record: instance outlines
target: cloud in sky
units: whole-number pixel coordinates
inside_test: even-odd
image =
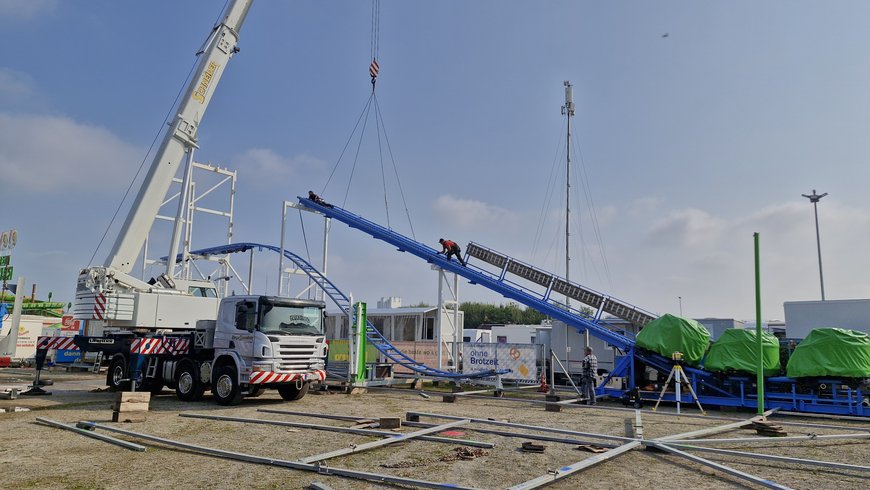
[[[326,164],[323,160],[306,154],[300,154],[289,157],[281,155],[269,148],[252,148],[245,151],[234,159],[234,167],[244,169],[246,179],[262,183],[271,181],[275,182],[288,177],[324,168]]]
[[[626,246],[616,242],[614,256],[630,259],[613,261],[610,266],[616,269],[617,296],[655,311],[675,311],[676,297],[681,294],[686,315],[749,318],[753,317],[754,297],[753,233],[760,233],[763,312],[764,318],[781,318],[783,301],[819,299],[819,282],[814,220],[811,206],[804,202],[790,202],[770,205],[742,216],[727,217],[696,208],[675,209],[663,219],[648,226],[642,242],[653,246]],[[826,291],[828,299],[866,297],[870,290],[861,272],[870,269],[870,257],[854,244],[870,242],[870,211],[833,201],[820,205],[820,227]],[[623,221],[621,228],[631,225]]]
[[[58,5],[58,0],[2,0],[0,3],[0,19],[31,19],[41,15],[54,12]]]
[[[16,98],[30,96],[33,92],[33,79],[27,74],[6,68],[0,67],[0,101]]]
[[[520,216],[513,211],[478,200],[459,198],[452,195],[443,195],[438,197],[431,207],[437,220],[446,223],[452,223],[463,230],[482,229],[487,229],[491,230],[506,226],[512,226],[519,221]]]
[[[5,177],[4,187],[40,194],[76,187],[86,188],[98,183],[103,186],[119,183],[132,176],[132,168],[141,158],[142,151],[123,141],[107,129],[80,123],[67,117],[40,115],[17,115],[0,113],[0,172]]]
[[[689,208],[672,212],[666,217],[654,223],[650,229],[648,237],[650,244],[670,247],[693,246],[718,240],[726,224],[722,219],[715,217],[700,209]]]

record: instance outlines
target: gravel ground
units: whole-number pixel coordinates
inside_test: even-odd
[[[209,398],[199,403],[182,403],[169,393],[153,398],[146,423],[112,424],[110,407],[115,394],[89,392],[103,385],[103,375],[51,373],[53,396],[0,401],[0,407],[30,407],[32,411],[0,414],[0,465],[4,470],[2,488],[128,489],[133,488],[304,488],[314,480],[336,489],[390,488],[388,486],[327,475],[221,459],[122,436],[118,437],[148,446],[147,452],[135,452],[34,422],[37,416],[70,423],[87,419],[135,431],[209,447],[291,461],[376,439],[366,436],[265,425],[181,418],[181,412],[302,422],[348,427],[350,422],[256,412],[261,408],[364,417],[403,416],[408,410],[480,418],[508,419],[512,422],[623,436],[627,417],[633,419],[633,412],[580,408],[547,413],[540,405],[467,397],[453,404],[442,403],[439,395],[426,399],[411,392],[373,390],[363,395],[309,395],[296,402],[285,402],[273,391],[230,408],[214,405]],[[452,429],[466,433],[464,437],[496,444],[488,453],[470,460],[455,460],[456,444],[410,441],[328,460],[329,466],[488,489],[506,488],[591,456],[571,445],[547,442],[544,454],[520,452],[521,439],[473,432],[473,425]],[[672,488],[757,488],[749,483],[675,456],[636,449],[549,486],[559,490],[591,485],[613,488],[646,488],[663,483]],[[705,453],[696,454],[793,488],[838,489],[869,488],[870,474],[744,459]],[[717,446],[756,452],[863,465],[870,464],[870,440],[775,442],[758,446]],[[647,439],[724,424],[722,420],[643,413],[644,432]],[[26,370],[0,370],[0,390],[25,383],[32,378]],[[839,433],[846,431],[785,426],[790,435]],[[812,423],[828,423],[869,430],[870,423],[807,419]],[[712,437],[754,436],[754,431],[740,430]],[[749,417],[749,413],[711,413],[716,416]],[[794,422],[802,419],[782,417],[783,421]],[[447,423],[425,418],[425,422]]]

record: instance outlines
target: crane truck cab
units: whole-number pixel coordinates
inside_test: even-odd
[[[328,347],[323,330],[325,303],[321,301],[294,299],[271,296],[232,296],[221,300],[217,322],[198,322],[197,331],[203,333],[206,349],[210,339],[214,354],[209,371],[213,395],[219,404],[233,404],[246,395],[256,396],[267,388],[276,388],[284,400],[298,400],[305,395],[311,382],[319,382],[325,379],[325,363]]]
[[[144,329],[109,328],[98,336],[76,336],[73,341],[82,351],[99,352],[108,363],[106,382],[109,387],[118,390],[128,390],[133,383],[138,390],[159,392],[166,386],[175,389],[177,397],[184,401],[200,400],[206,390],[210,389],[216,402],[223,405],[237,404],[246,396],[258,396],[266,389],[277,389],[282,398],[290,401],[301,399],[308,391],[310,384],[326,380],[325,366],[329,346],[322,330],[326,304],[322,301],[251,295],[226,297],[220,300],[216,316],[195,321],[195,329],[178,329],[167,332]]]

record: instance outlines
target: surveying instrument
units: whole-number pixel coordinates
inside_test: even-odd
[[[672,379],[674,379],[676,408],[679,415],[681,411],[681,385],[685,382],[694,400],[702,414],[706,416],[706,412],[702,407],[689,379],[682,368],[683,356],[682,352],[674,352],[671,357],[674,362],[673,368],[671,370],[668,377],[663,386],[655,406],[651,409],[655,412],[663,398],[668,386]]]

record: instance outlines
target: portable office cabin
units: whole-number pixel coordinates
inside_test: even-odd
[[[367,310],[368,320],[390,341],[430,341],[435,339],[437,324],[438,307],[412,307],[410,308],[376,308]],[[442,341],[450,343],[463,338],[457,333],[462,332],[464,322],[464,312],[458,310],[458,328],[454,327],[454,310],[445,308],[441,314]],[[347,339],[349,335],[348,319],[346,314],[337,312],[328,312],[325,323],[325,332],[328,339]]]
[[[813,329],[822,328],[839,328],[855,330],[870,334],[870,299],[851,299],[847,300],[805,301],[784,302],[786,333],[787,338],[800,339],[806,338]]]

